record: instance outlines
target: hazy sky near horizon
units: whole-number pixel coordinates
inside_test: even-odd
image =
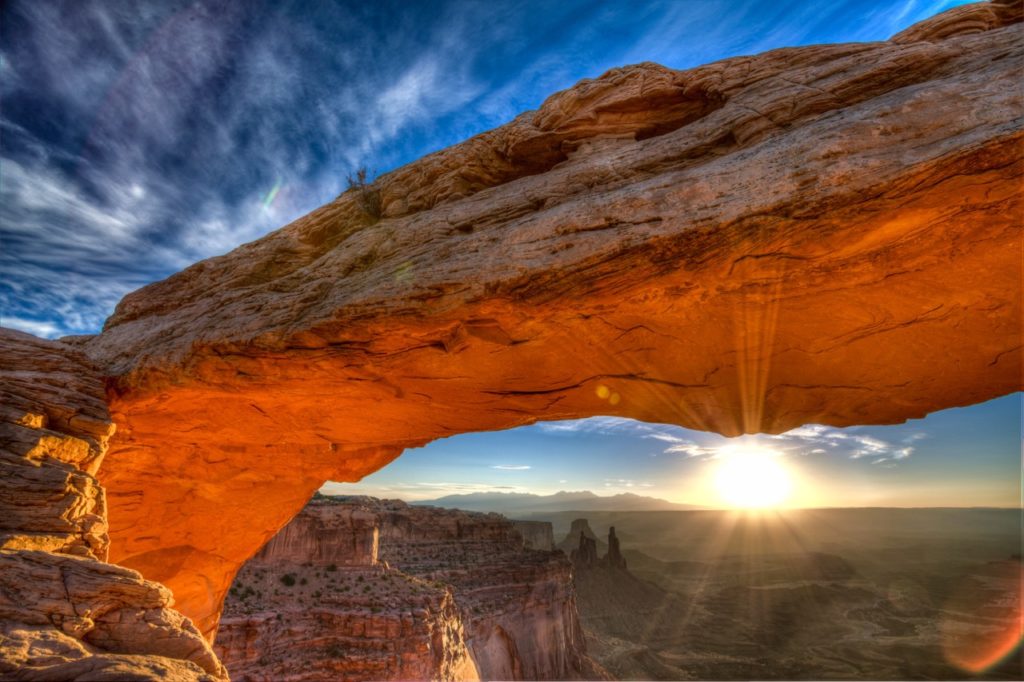
[[[771,451],[792,478],[792,496],[785,506],[806,507],[845,506],[986,506],[1013,507],[1021,505],[1021,393],[967,407],[950,409],[899,425],[838,428],[808,425],[777,436],[756,435],[734,439],[673,426],[609,417],[536,424],[502,432],[463,434],[407,451],[388,466],[354,484],[326,484],[324,493],[361,494],[410,500],[432,499],[450,494],[494,491],[550,494],[562,490],[590,490],[602,496],[627,492],[709,507],[724,506],[713,480],[724,448],[750,448]]]
[[[0,7],[0,323],[46,337],[96,332],[123,294],[272,231],[332,199],[345,188],[345,176],[362,165],[381,173],[508,121],[556,91],[620,65],[650,60],[681,69],[732,56],[810,43],[881,40],[962,0],[836,0],[705,0],[595,1],[306,2],[281,0],[123,0],[11,0]]]

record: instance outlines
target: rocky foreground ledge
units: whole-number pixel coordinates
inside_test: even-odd
[[[108,414],[100,376],[82,352],[64,344],[41,340],[19,332],[0,328],[0,602],[0,680],[227,680],[227,673],[195,626],[174,608],[170,589],[144,579],[137,571],[106,563],[108,544],[105,493],[95,477],[115,428]]]

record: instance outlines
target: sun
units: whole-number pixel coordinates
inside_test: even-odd
[[[792,490],[792,483],[789,473],[779,461],[779,454],[767,449],[747,447],[723,450],[719,455],[719,462],[714,481],[721,499],[731,507],[750,508],[769,508],[781,505],[789,498]]]

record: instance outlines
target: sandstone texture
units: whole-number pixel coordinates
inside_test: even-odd
[[[464,621],[467,643],[482,679],[600,679],[604,673],[586,657],[582,631],[579,625],[570,565],[561,552],[524,549],[524,539],[513,523],[496,513],[485,514],[429,507],[413,507],[398,501],[381,501],[370,498],[361,503],[381,517],[381,559],[409,574],[451,586]]]
[[[511,522],[495,514],[479,514],[363,498],[316,498],[240,571],[231,588],[217,638],[216,648],[235,680],[404,679],[462,680],[471,679],[600,679],[605,674],[587,658],[577,615],[570,566],[562,553],[524,549],[524,540]],[[349,527],[351,519],[373,516],[380,534],[379,556],[369,564],[364,547],[351,543],[349,534],[336,532],[314,538],[313,529]],[[288,538],[288,552],[271,551],[280,538]],[[301,556],[299,537],[307,537],[308,558]],[[337,563],[321,560],[327,552]]]
[[[95,477],[115,428],[106,408],[101,377],[81,352],[65,344],[40,340],[19,332],[0,329],[0,603],[0,678],[7,680],[224,680],[227,674],[204,638],[188,619],[173,609],[173,596],[166,587],[143,579],[138,572],[104,562],[108,547],[105,494]]]
[[[283,562],[246,564],[236,578],[226,600],[215,648],[234,680],[296,681],[373,680],[475,680],[480,679],[466,647],[462,623],[450,590],[383,566],[321,566]]]
[[[44,341],[16,331],[0,329],[0,460],[4,477],[0,492],[0,549],[38,549],[106,560],[108,548],[105,494],[95,477],[115,428],[110,418],[99,374],[82,353],[63,344]]]
[[[278,565],[282,563],[308,564],[316,567],[335,566],[370,566],[378,564],[379,521],[376,515],[364,510],[336,505],[312,504],[285,526],[248,563]]]
[[[106,376],[111,412],[118,429],[100,476],[109,493],[111,558],[171,587],[182,611],[213,637],[221,602],[237,568],[295,514],[324,479],[357,481],[412,446],[466,431],[510,428],[539,420],[616,415],[732,434],[783,431],[809,422],[837,425],[896,423],[944,408],[982,401],[1021,389],[1021,91],[1024,44],[1019,1],[961,6],[878,43],[807,46],[733,58],[681,72],[649,63],[620,68],[551,96],[535,112],[380,177],[274,233],[126,296],[99,336],[78,343]],[[40,538],[80,531],[43,529]]]

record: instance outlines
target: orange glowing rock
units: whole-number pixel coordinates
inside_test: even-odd
[[[1018,71],[1024,44],[1017,4],[993,3],[959,8],[883,42],[784,49],[681,71],[644,63],[581,82],[504,126],[387,174],[376,182],[383,218],[369,226],[353,191],[266,237],[128,295],[86,351],[105,370],[117,433],[99,478],[108,489],[111,558],[171,587],[182,611],[213,635],[222,599],[237,568],[300,509],[324,479],[357,481],[411,447],[460,432],[511,428],[538,420],[610,414],[732,434],[782,431],[810,422],[838,425],[892,423],[1010,393],[1021,388],[1021,144]]]

